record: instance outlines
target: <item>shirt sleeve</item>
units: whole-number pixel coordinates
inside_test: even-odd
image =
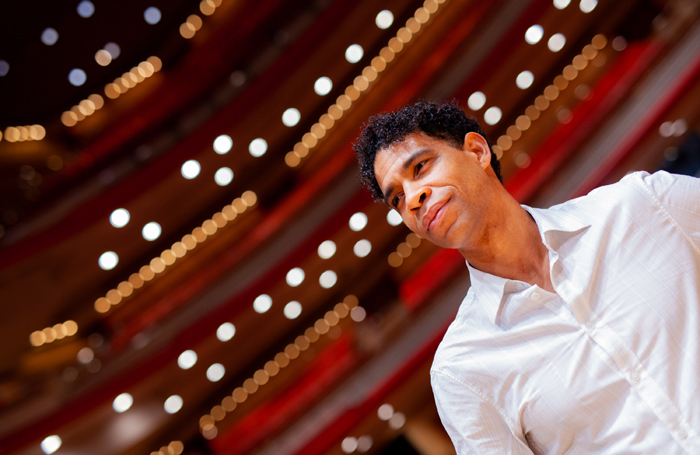
[[[700,255],[700,179],[695,177],[673,174],[664,171],[660,171],[653,174],[645,174],[642,178],[645,185],[658,200],[661,205],[679,226]]]
[[[515,455],[534,455],[526,444],[523,436],[516,437],[514,432],[513,425],[509,425],[504,414],[498,410],[496,405],[483,398],[452,376],[440,371],[431,371],[431,382],[439,416],[453,443],[458,455],[474,454],[483,455],[501,455],[505,453]]]

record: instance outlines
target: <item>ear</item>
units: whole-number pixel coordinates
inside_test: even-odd
[[[491,157],[491,151],[485,138],[479,134],[474,132],[470,132],[465,135],[463,148],[465,151],[469,151],[475,154],[478,162],[483,169],[486,169],[490,167]]]

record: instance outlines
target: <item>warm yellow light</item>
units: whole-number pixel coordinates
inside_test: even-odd
[[[303,157],[307,156],[309,152],[309,148],[302,142],[297,142],[299,143],[296,143],[293,149],[293,150],[298,156],[303,158]]]
[[[15,142],[19,140],[20,138],[20,132],[17,128],[13,127],[7,127],[5,131],[5,139],[9,142]]]
[[[236,212],[240,214],[240,213],[244,213],[248,206],[247,205],[242,199],[243,198],[237,198],[232,201],[231,205]]]
[[[237,403],[231,396],[227,396],[222,400],[221,405],[227,412],[232,412],[237,407]]]
[[[371,67],[377,71],[378,72],[379,72],[383,71],[386,67],[387,62],[386,61],[383,57],[379,56],[372,58],[371,65]]]
[[[395,55],[395,52],[388,46],[381,49],[379,55],[386,63],[390,62],[394,59]]]
[[[420,22],[414,17],[407,19],[406,25],[406,29],[412,34],[416,33],[420,30],[421,26],[421,22]]]
[[[403,258],[406,258],[410,256],[412,252],[412,248],[407,243],[403,242],[397,246],[397,248],[396,253]]]
[[[503,149],[497,145],[494,145],[492,148],[493,153],[494,153],[499,161],[503,156]]]
[[[426,23],[429,20],[430,16],[430,12],[424,7],[420,7],[422,8],[417,9],[414,15],[414,16],[418,22],[422,24]]]
[[[195,36],[195,31],[193,26],[188,23],[184,23],[180,26],[179,30],[182,37],[186,39],[190,39]]]
[[[202,19],[198,16],[194,14],[193,14],[188,17],[186,22],[192,25],[196,31],[200,30],[203,24]]]
[[[168,446],[168,455],[181,455],[184,450],[184,444],[180,441],[172,441]]]
[[[552,101],[556,99],[559,95],[560,91],[555,85],[550,85],[545,88],[544,93],[544,97],[550,101]]]
[[[174,254],[176,258],[180,258],[184,256],[187,252],[187,248],[185,246],[182,242],[176,242],[172,245],[171,250],[173,254]]]
[[[193,235],[189,234],[188,234],[184,236],[183,237],[181,241],[187,250],[191,250],[195,248],[197,244],[197,241]]]
[[[199,422],[200,428],[201,428],[205,427],[209,425],[213,425],[215,422],[214,418],[210,415],[208,414],[201,417]]]
[[[346,97],[353,101],[358,99],[360,95],[360,91],[353,85],[351,85],[346,88],[345,92],[344,92]]]
[[[214,222],[211,220],[206,220],[202,225],[203,230],[207,235],[211,235],[215,234],[218,229]]]
[[[330,106],[328,110],[328,114],[332,119],[336,120],[340,119],[343,115],[343,109],[339,108],[341,107],[336,104],[334,104]]]
[[[550,100],[543,95],[539,95],[535,100],[535,105],[540,111],[544,111],[545,110],[549,107],[550,101]]]
[[[249,378],[245,380],[243,384],[243,388],[249,393],[247,394],[253,394],[258,390],[259,386],[252,378]]]
[[[78,325],[75,321],[71,320],[66,320],[68,321],[64,322],[64,328],[65,326],[67,332],[65,336],[75,336],[78,330]]]
[[[530,105],[525,111],[525,115],[529,120],[533,121],[538,119],[541,113],[540,109],[534,105]],[[525,125],[525,123],[518,123],[520,116],[516,121],[516,125],[523,130],[525,130],[530,127],[531,122],[527,123],[527,127],[523,127],[520,125]],[[521,122],[525,122],[522,119]]]
[[[351,99],[347,96],[345,95],[341,95],[337,98],[336,103],[336,105],[342,109],[343,111],[347,110],[351,107],[352,103]]]
[[[369,83],[377,79],[378,73],[372,66],[368,66],[363,69],[362,73],[362,77],[364,77]]]
[[[228,205],[222,210],[222,215],[228,220],[230,221],[236,218],[238,214],[233,208],[232,206]]]
[[[170,265],[174,264],[177,258],[176,257],[174,253],[169,249],[167,249],[162,252],[160,256],[164,263],[169,266]]]
[[[241,387],[237,387],[232,393],[232,397],[237,403],[241,403],[245,402],[248,396],[248,394],[245,389]]]
[[[434,0],[425,0],[423,6],[427,11],[431,13],[435,13],[437,11],[438,7],[438,3]]]
[[[336,304],[334,308],[334,312],[341,318],[342,318],[346,317],[349,313],[349,309],[347,305],[345,303],[341,302],[341,303]]]
[[[111,307],[111,305],[109,301],[105,298],[103,297],[99,297],[95,302],[94,307],[97,312],[101,313],[105,313],[109,311]]]
[[[133,294],[134,288],[132,284],[127,281],[122,281],[117,287],[118,292],[124,297],[128,297]]]
[[[253,380],[259,385],[264,385],[268,382],[270,377],[267,372],[261,369],[259,369],[254,373]]]
[[[54,329],[50,327],[49,327],[42,329],[42,333],[46,336],[46,343],[50,343],[56,340],[56,335],[57,335]]]
[[[82,100],[79,104],[79,106],[83,107],[86,113],[86,115],[92,115],[95,111],[95,104],[91,101],[88,99],[84,100]]]
[[[395,38],[402,43],[407,43],[412,39],[413,35],[413,33],[408,28],[404,27],[402,27],[397,33],[397,37]],[[398,49],[398,50],[392,47],[393,50],[397,52],[401,50],[403,48],[402,47]],[[390,41],[390,48],[391,46],[391,39]]]
[[[289,365],[290,360],[288,356],[285,352],[281,352],[275,355],[274,361],[280,368],[284,368]]]
[[[30,137],[34,140],[41,140],[45,137],[46,133],[46,132],[45,128],[41,125],[36,124],[31,126],[29,131]]]
[[[300,352],[298,348],[298,347],[293,344],[290,344],[285,347],[285,351],[284,351],[288,358],[292,360],[297,358],[299,356]]]
[[[159,72],[162,68],[162,63],[161,59],[156,56],[152,56],[147,59],[147,62],[151,64],[153,67],[154,72]]]
[[[77,116],[71,111],[65,111],[61,116],[61,121],[65,126],[70,127],[75,126],[77,123]]]
[[[111,289],[113,290],[108,291],[106,295],[106,299],[108,300],[111,305],[116,305],[120,303],[122,299],[122,295],[115,289]]]
[[[310,327],[305,330],[304,335],[310,342],[317,342],[320,337],[319,332],[314,329],[313,327]]]
[[[161,273],[165,270],[166,266],[165,262],[159,257],[155,257],[157,258],[153,258],[150,262],[150,268],[156,273]]]
[[[326,128],[322,125],[320,123],[316,123],[311,127],[310,132],[316,137],[320,139],[321,138],[325,136],[326,132]],[[301,153],[300,156],[302,156]]]
[[[396,37],[389,39],[388,47],[392,52],[397,53],[401,51],[403,49],[404,43]],[[386,60],[388,61],[390,60],[385,58]]]
[[[358,90],[361,92],[367,89],[369,85],[369,81],[366,77],[361,75],[362,76],[358,76],[354,79],[353,86]]]
[[[403,262],[403,258],[397,253],[396,252],[392,252],[388,257],[388,261],[389,265],[395,268],[400,266]]]
[[[144,283],[144,281],[140,274],[136,273],[132,274],[131,274],[128,281],[132,285],[134,289],[138,289],[142,287]]]
[[[60,340],[61,339],[65,338],[67,334],[67,330],[64,324],[60,323],[53,325],[53,328],[57,335],[56,338]]]
[[[607,39],[603,34],[599,34],[595,36],[594,36],[592,40],[592,44],[594,48],[600,50],[604,48],[607,44]]]
[[[560,75],[556,76],[553,82],[553,83],[559,90],[563,90],[567,88],[569,82],[564,76]]]
[[[95,59],[97,63],[101,66],[106,66],[110,64],[112,60],[112,58],[111,54],[107,51],[103,49],[98,51],[95,55]]]
[[[104,91],[106,96],[111,99],[115,99],[118,98],[121,93],[121,89],[118,85],[113,83],[108,83],[105,87]]]
[[[42,345],[46,342],[46,338],[45,334],[41,331],[34,331],[30,336],[30,342],[33,346],[37,347]]]
[[[327,333],[330,328],[329,324],[324,320],[320,319],[315,322],[314,327],[314,328],[319,334],[323,334]]]
[[[505,135],[503,135],[498,138],[497,143],[497,144],[502,150],[506,151],[510,149],[512,145],[512,140],[509,136]]]
[[[303,352],[303,351],[307,350],[310,346],[310,342],[305,336],[301,335],[295,339],[294,345],[298,350]]]
[[[216,8],[211,0],[202,0],[200,3],[200,10],[203,14],[208,16],[212,15],[215,11]]]
[[[510,125],[506,131],[506,134],[514,141],[515,141],[521,138],[522,132],[516,125]]]
[[[146,265],[140,268],[139,273],[140,277],[145,281],[149,281],[153,279],[155,276],[155,274],[151,267]]]
[[[588,64],[588,59],[587,59],[582,55],[578,55],[573,58],[572,63],[573,67],[579,70],[579,71],[584,69]]]
[[[216,405],[211,409],[210,414],[214,420],[219,421],[223,420],[226,416],[226,412],[224,408],[220,405]]]
[[[146,61],[142,62],[138,65],[139,69],[145,77],[149,77],[153,75],[155,71],[153,65],[149,62]]]
[[[219,228],[223,228],[227,223],[229,221],[225,218],[221,212],[217,212],[212,218],[212,220],[218,229]]]
[[[265,363],[264,370],[268,375],[269,377],[273,377],[277,375],[278,374],[280,370],[280,366],[274,361],[269,361]]]
[[[98,94],[93,94],[88,97],[88,98],[93,104],[95,110],[97,110],[101,109],[104,105],[104,99]]]
[[[144,81],[145,79],[145,75],[141,69],[138,66],[133,68],[130,71],[132,78],[136,80],[136,83],[140,83]]]
[[[207,236],[206,232],[200,227],[196,227],[192,232],[192,234],[195,239],[198,243],[202,243],[206,240]]]
[[[295,167],[299,165],[301,161],[301,159],[297,153],[293,151],[289,152],[285,155],[285,164],[290,167]]]

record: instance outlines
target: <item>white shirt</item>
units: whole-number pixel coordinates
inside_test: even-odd
[[[430,373],[439,415],[459,454],[700,454],[700,179],[659,172],[653,175],[641,172],[629,175],[618,183],[595,190],[588,195],[545,210],[524,207],[534,217],[549,253],[551,280],[556,294],[526,283],[494,276],[469,267],[472,285],[438,349]]]

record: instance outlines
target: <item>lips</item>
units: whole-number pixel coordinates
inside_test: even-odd
[[[422,218],[422,222],[423,228],[427,231],[432,231],[439,223],[443,216],[446,211],[446,207],[449,200],[448,200],[436,202],[436,203],[432,205]]]

